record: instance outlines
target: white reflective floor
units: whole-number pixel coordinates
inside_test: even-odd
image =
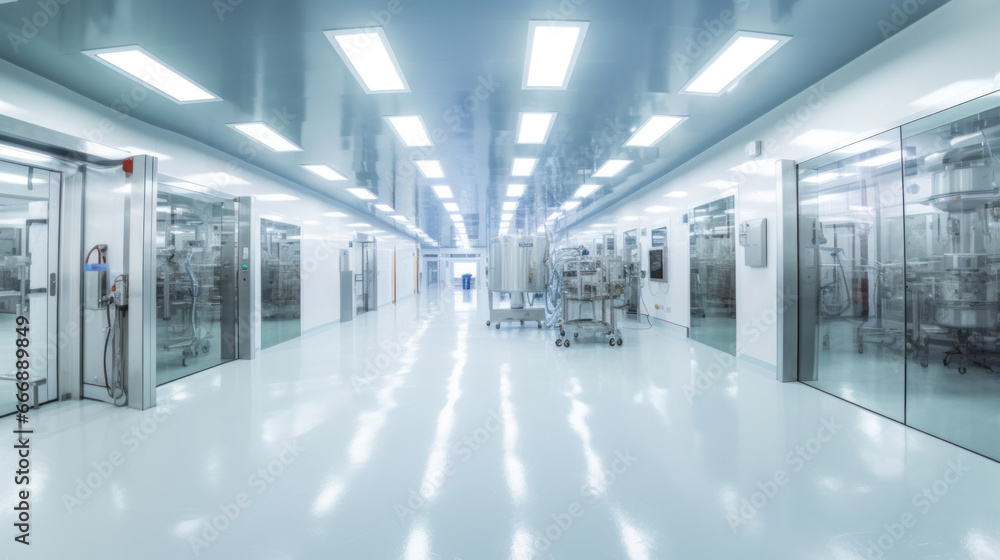
[[[193,558],[250,559],[734,559],[999,558],[1000,544],[1000,465],[800,384],[777,384],[772,375],[658,329],[626,332],[623,348],[591,343],[557,349],[552,330],[485,327],[486,305],[460,299],[437,304],[425,295],[270,349],[254,362],[231,363],[162,387],[159,410],[139,413],[90,402],[59,403],[35,412],[31,549],[13,545],[10,451],[0,455],[1,559],[170,559]],[[0,428],[9,435],[14,419],[5,418]]]

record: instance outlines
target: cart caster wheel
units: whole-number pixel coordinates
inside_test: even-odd
[[[188,349],[186,349],[182,351],[182,356],[186,358],[186,357],[190,357],[192,355],[192,351]]]
[[[623,339],[619,338],[617,341],[617,346],[619,346],[619,347],[623,345]]]
[[[567,339],[566,339],[563,344],[564,348],[569,348],[571,344],[569,340]]]
[[[613,338],[612,337],[609,341],[609,345],[612,347],[614,347],[616,343],[616,340]]]
[[[188,361],[187,357],[183,357],[185,358],[182,358],[182,365],[183,367],[187,367],[188,365]]]
[[[486,323],[486,326],[489,327],[491,326],[491,322],[489,319]]]
[[[560,330],[560,336],[565,338],[566,334],[564,330]]]
[[[498,331],[501,327],[501,323],[499,321],[495,326],[495,327]]]
[[[562,347],[563,345],[563,343],[562,339],[557,339],[555,342],[555,343],[557,347]]]
[[[541,322],[538,322],[537,324],[537,328],[540,329],[542,328],[542,326]]]
[[[927,359],[924,359],[920,361],[920,365],[925,368],[929,367],[929,363]]]
[[[208,343],[204,343],[203,345],[202,343],[201,350],[200,348],[202,354],[208,354],[210,347]]]
[[[967,373],[967,369],[964,367],[960,367],[959,370],[958,370],[961,375],[965,375]]]
[[[864,347],[863,345],[859,345],[858,348],[858,352],[859,354],[863,354],[864,352]]]
[[[578,334],[580,333],[574,333],[574,339],[578,339],[580,335]]]
[[[524,321],[522,321],[524,320],[520,321],[520,326],[524,326]]]

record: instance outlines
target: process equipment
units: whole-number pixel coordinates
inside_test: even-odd
[[[543,299],[550,282],[549,242],[546,237],[538,235],[511,235],[491,239],[490,247],[488,294],[490,316],[486,324],[500,329],[503,322],[518,322],[521,326],[527,321],[534,321],[540,329],[546,320],[546,307],[538,305],[539,299]]]

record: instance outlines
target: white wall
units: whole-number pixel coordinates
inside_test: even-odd
[[[759,217],[768,218],[768,268],[751,270],[743,265],[743,249],[737,248],[737,305],[740,353],[773,366],[777,359],[777,331],[771,319],[775,306],[777,283],[774,224],[777,214],[775,160],[787,159],[802,162],[959,103],[1000,89],[1000,64],[996,55],[997,23],[1000,19],[1000,3],[993,0],[954,0],[754,122],[614,208],[572,228],[577,231],[588,229],[593,224],[605,224],[619,233],[636,225],[649,229],[669,222],[670,291],[655,296],[647,286],[644,299],[654,317],[689,327],[689,253],[687,227],[681,223],[683,214],[691,207],[736,193],[738,223]],[[764,155],[753,162],[746,159],[743,146],[754,140],[764,141]],[[656,205],[669,208],[653,215],[645,210]]]
[[[301,199],[293,202],[259,202],[257,214],[273,216],[276,220],[303,223],[303,302],[302,329],[306,330],[339,320],[339,272],[337,249],[346,249],[355,232],[345,224],[372,220],[372,216],[360,214],[303,191],[294,184],[229,155],[177,134],[143,123],[97,103],[0,59],[0,114],[133,153],[158,156],[160,176],[169,176],[236,196],[271,194],[291,194]],[[114,239],[109,239],[97,222],[119,221],[116,216],[90,206],[87,213],[85,243],[108,242],[112,260],[116,249]],[[380,223],[377,227],[390,232],[380,237],[380,247],[396,245],[400,251],[415,252],[416,244],[408,234]],[[380,263],[380,286],[388,286],[391,270]],[[320,214],[333,211],[345,212],[348,216],[340,219],[325,217]],[[392,301],[390,292],[379,300]]]

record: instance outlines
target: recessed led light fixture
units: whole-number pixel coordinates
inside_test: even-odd
[[[517,177],[527,177],[532,174],[537,163],[537,159],[533,158],[514,158],[512,168],[511,175]]]
[[[384,29],[380,27],[325,31],[326,36],[367,93],[408,92],[410,90],[399,64],[385,34]]]
[[[687,117],[683,117],[663,115],[653,115],[642,124],[624,145],[631,147],[652,147],[658,143],[671,131],[685,121]]]
[[[292,195],[284,194],[265,194],[263,195],[258,195],[255,197],[258,201],[271,202],[277,202],[296,201],[301,199]]]
[[[602,187],[604,185],[585,184],[578,188],[572,198],[585,198],[591,195]]]
[[[430,179],[441,179],[445,177],[440,161],[436,160],[418,160],[414,162],[424,177]]]
[[[645,209],[646,212],[651,213],[662,213],[669,212],[672,208],[665,206],[650,206]]]
[[[564,203],[561,208],[565,211],[569,211],[574,209],[580,206],[581,202],[577,200],[569,200]]]
[[[402,142],[408,147],[428,147],[433,145],[426,127],[421,116],[392,116],[385,118]]]
[[[523,195],[526,191],[527,185],[523,184],[509,184],[507,190],[506,196],[512,198],[517,198]]]
[[[302,148],[296,145],[268,125],[262,122],[253,122],[249,123],[234,123],[227,125],[250,138],[264,145],[270,149],[277,152],[283,152],[302,151]]]
[[[711,95],[720,95],[741,79],[792,38],[788,36],[742,31],[738,31],[707,64],[692,79],[687,85],[682,88],[682,93]]]
[[[451,214],[449,215],[453,222],[462,222],[464,221],[464,217],[460,214]]]
[[[377,204],[373,206],[379,210],[384,212],[388,212],[389,213],[394,212],[394,208],[392,206],[385,204]]]
[[[593,178],[610,178],[615,176],[622,171],[632,163],[632,160],[611,159],[606,162],[594,173]]]
[[[511,213],[503,213],[501,217],[501,221],[504,222],[508,222],[512,220],[513,218],[513,214]]]
[[[392,218],[392,219],[398,222],[405,223],[409,221],[405,216],[401,215],[395,215],[390,217]]]
[[[518,205],[518,201],[505,201],[502,207],[504,212],[513,212],[517,210]]]
[[[821,184],[831,182],[843,178],[843,174],[836,172],[824,172],[801,180],[802,183]]]
[[[724,180],[715,180],[704,184],[704,186],[712,188],[721,189],[726,189],[738,186],[738,183],[736,182]]]
[[[221,99],[137,45],[122,47],[83,51],[83,53],[127,76],[148,86],[176,102],[181,104],[201,102],[217,101]]]
[[[546,143],[557,113],[520,113],[519,118],[517,140],[517,144],[544,144]]]
[[[547,222],[553,222],[564,215],[559,211],[555,211],[557,212],[554,212],[548,217]]]
[[[590,22],[558,21],[530,21],[522,89],[566,89],[576,63]]]
[[[433,186],[432,188],[437,196],[441,199],[449,199],[453,198],[453,194],[450,186],[438,185],[440,186]]]
[[[459,205],[456,203],[444,203],[443,205],[446,211],[450,213],[455,213],[460,211]]]
[[[300,167],[315,174],[329,181],[342,181],[347,180],[347,178],[329,166],[324,164],[307,164]]]
[[[345,190],[353,195],[358,198],[364,200],[376,200],[378,197],[365,188],[347,188]]]
[[[348,224],[348,227],[363,228],[368,228],[372,227],[371,224],[365,223],[355,223],[351,224]]]
[[[347,214],[340,212],[327,212],[321,214],[322,216],[334,218],[340,218],[347,217]]]
[[[669,198],[675,198],[677,199],[686,198],[689,196],[687,192],[683,191],[673,191],[663,196]]]

